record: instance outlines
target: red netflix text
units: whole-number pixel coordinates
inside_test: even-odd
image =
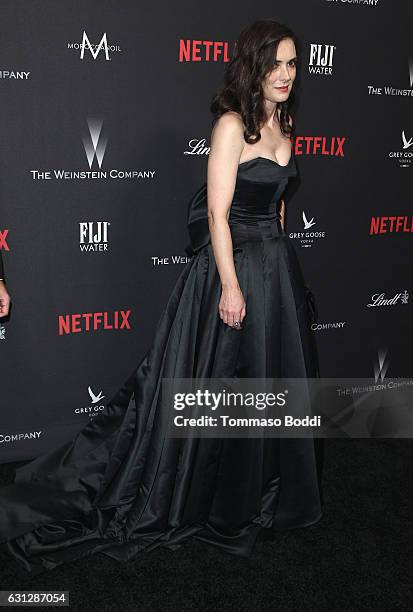
[[[370,235],[384,234],[389,233],[408,233],[413,232],[413,217],[403,216],[379,216],[375,217],[372,217],[370,227]]]
[[[86,313],[59,315],[58,322],[59,335],[64,335],[83,332],[93,332],[99,330],[112,330],[131,329],[129,318],[132,310],[121,310],[109,313],[108,311],[102,312]]]

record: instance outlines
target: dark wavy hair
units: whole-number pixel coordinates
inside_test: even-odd
[[[231,111],[239,112],[246,127],[244,131],[244,139],[251,145],[261,140],[260,129],[265,120],[264,101],[262,87],[262,82],[266,75],[274,68],[277,49],[280,41],[286,38],[292,38],[297,50],[300,42],[290,28],[276,21],[270,20],[259,20],[242,30],[234,46],[234,55],[226,66],[224,77],[224,83],[213,96],[210,106],[210,110],[214,115],[212,126],[224,112]],[[289,97],[286,101],[276,104],[280,110],[280,128],[283,135],[290,136],[292,131],[288,121],[289,109],[295,100],[294,83]]]

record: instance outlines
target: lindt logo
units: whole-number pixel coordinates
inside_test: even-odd
[[[408,304],[409,292],[405,289],[403,293],[402,292],[396,293],[393,297],[387,298],[384,292],[380,293],[373,294],[372,298],[370,303],[367,303],[367,307],[393,306],[399,303],[404,304]]]
[[[59,335],[66,335],[75,333],[114,330],[131,329],[129,318],[132,310],[108,312],[109,311],[58,315],[58,327]]]

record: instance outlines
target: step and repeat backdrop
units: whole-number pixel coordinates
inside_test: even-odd
[[[12,305],[8,319],[0,319],[0,462],[29,459],[65,441],[101,411],[149,350],[155,328],[174,284],[188,260],[186,218],[188,200],[206,178],[211,122],[210,101],[222,78],[240,30],[257,19],[275,19],[289,25],[301,39],[295,118],[294,144],[298,175],[284,193],[287,207],[286,230],[294,242],[307,281],[316,298],[319,319],[313,326],[320,353],[321,377],[369,377],[377,383],[389,376],[411,376],[412,302],[413,44],[411,34],[412,2],[372,1],[283,0],[248,3],[210,1],[204,4],[93,0],[72,1],[40,0],[3,0],[0,7],[0,134],[0,243]]]

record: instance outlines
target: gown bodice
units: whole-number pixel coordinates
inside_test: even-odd
[[[271,159],[259,156],[239,164],[236,179],[233,197],[231,204],[228,222],[232,233],[248,232],[251,236],[256,228],[262,233],[263,227],[266,232],[275,231],[281,217],[277,210],[277,205],[291,177],[296,176],[297,172],[293,150],[288,165],[281,165]],[[190,241],[186,251],[191,255],[210,242],[207,208],[207,185],[206,180],[192,197],[188,205],[187,224]]]

